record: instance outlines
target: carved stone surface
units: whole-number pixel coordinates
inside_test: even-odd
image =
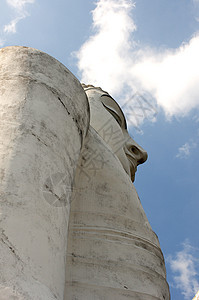
[[[147,159],[147,152],[130,137],[127,130],[127,126],[125,117],[121,109],[115,100],[106,92],[105,92],[100,88],[96,88],[90,85],[87,86],[83,85],[84,88],[89,100],[90,107],[91,113],[90,124],[97,132],[102,138],[105,142],[110,148],[113,153],[117,156],[127,174],[131,177],[133,182],[135,178],[135,174],[138,165],[144,163]]]
[[[76,175],[75,192],[71,206],[68,243],[65,300],[75,299],[80,300],[111,300],[115,299],[122,300],[128,299],[143,300],[168,300],[170,297],[168,285],[166,281],[166,274],[163,255],[156,235],[152,230],[143,209],[133,184],[134,177],[137,165],[144,162],[147,158],[147,153],[133,140],[128,135],[123,114],[117,103],[105,92],[99,88],[83,85],[89,100],[91,113],[90,126],[84,147],[81,152],[81,156]]]
[[[45,53],[31,48],[21,47],[9,47],[0,50],[0,202],[0,300],[7,300],[124,300],[128,299],[143,300],[169,300],[169,290],[166,280],[164,260],[157,236],[152,230],[133,184],[137,166],[147,160],[147,153],[128,135],[125,119],[121,109],[108,93],[91,85],[82,87],[78,80],[60,63]]]
[[[35,49],[20,47],[8,47],[0,51],[0,187],[0,224],[1,228],[0,235],[0,299],[47,300],[63,299],[65,280],[65,263],[67,240],[67,232],[72,184],[79,153],[88,128],[89,120],[88,102],[79,81],[60,63],[48,55]]]

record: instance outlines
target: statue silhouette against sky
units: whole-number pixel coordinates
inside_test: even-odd
[[[164,260],[157,237],[151,228],[143,209],[133,183],[138,165],[145,162],[147,158],[147,153],[128,134],[125,116],[116,101],[106,92],[91,85],[83,85],[88,98],[90,109],[90,125],[80,157],[79,167],[76,174],[74,197],[71,204],[69,227],[68,247],[67,251],[65,300],[76,299],[116,299],[120,300],[127,299],[140,299],[144,300],[159,299],[169,299],[169,291],[166,279]]]
[[[0,50],[0,128],[0,222],[1,226],[0,251],[0,299],[5,300],[15,299],[20,300],[124,300],[130,299],[141,300],[170,300],[163,255],[157,237],[152,230],[133,184],[138,165],[146,161],[147,153],[129,136],[124,115],[116,101],[106,92],[90,85],[82,85],[67,68],[52,57],[40,51],[25,47],[8,47]]]

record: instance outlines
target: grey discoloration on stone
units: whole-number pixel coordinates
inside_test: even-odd
[[[65,278],[65,268],[67,237],[67,232],[71,195],[73,188],[73,179],[78,161],[80,150],[88,129],[89,122],[88,101],[79,81],[60,63],[46,54],[34,49],[21,47],[9,47],[0,50],[0,147],[1,189],[0,193],[1,205],[0,222],[1,226],[0,247],[0,298],[6,300],[10,299],[23,300],[48,300],[63,299]],[[43,193],[46,179],[55,174],[65,174],[65,186],[67,202],[64,206],[59,207],[51,205],[45,198]]]
[[[21,260],[19,256],[18,256],[16,252],[17,252],[15,248],[9,240],[9,239],[5,234],[3,229],[1,233],[1,238],[0,238],[2,242],[3,243],[4,243],[13,254],[16,258],[17,259],[20,261]]]
[[[146,160],[148,154],[128,135],[123,114],[117,103],[103,90],[90,85],[85,88],[87,96],[78,80],[62,64],[43,52],[28,47],[9,47],[0,50],[0,179],[1,186],[0,195],[0,223],[1,227],[0,238],[0,300],[124,300],[128,299],[143,300],[169,300],[169,293],[163,256],[157,236],[152,230],[133,184],[137,166]]]
[[[169,300],[169,289],[166,280],[166,273],[163,256],[157,236],[152,230],[143,209],[139,198],[131,180],[134,180],[136,166],[131,173],[128,167],[130,163],[125,157],[126,151],[126,144],[135,146],[143,152],[144,158],[141,158],[142,153],[136,152],[134,162],[144,161],[146,157],[145,151],[131,139],[125,139],[119,151],[115,152],[115,145],[113,140],[106,138],[101,129],[103,124],[107,124],[120,135],[120,139],[126,136],[125,128],[117,129],[118,123],[102,105],[100,97],[102,90],[98,88],[95,92],[94,87],[90,86],[87,93],[91,109],[91,125],[84,146],[79,164],[81,168],[76,171],[76,185],[77,189],[76,196],[71,205],[67,258],[65,300],[93,300],[115,299],[120,300],[130,299],[141,300]],[[93,157],[93,163],[95,167],[95,176],[89,165],[90,156],[86,156],[84,152],[93,153],[100,153],[105,163],[102,168],[97,168],[97,161]]]
[[[50,56],[42,52],[35,49],[23,47],[8,47],[0,50],[1,56],[5,56],[1,60],[3,64],[2,65],[0,71],[0,78],[4,80],[9,80],[16,79],[16,77],[44,85],[52,91],[58,95],[69,112],[71,113],[72,117],[76,116],[77,123],[79,128],[84,131],[82,136],[85,136],[88,126],[87,120],[84,119],[85,113],[88,117],[88,104],[86,100],[82,101],[73,101],[74,95],[75,93],[77,99],[81,98],[83,94],[82,92],[83,90],[79,82],[70,71],[66,69],[63,65],[56,60]],[[12,63],[12,72],[10,72],[9,67]],[[15,53],[15,58],[11,61],[13,53]]]

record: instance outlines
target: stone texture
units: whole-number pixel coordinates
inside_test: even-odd
[[[76,175],[76,188],[72,198],[68,242],[65,300],[98,300],[111,299],[123,300],[127,299],[144,300],[170,300],[170,295],[168,285],[166,281],[166,274],[163,255],[156,235],[152,230],[133,184],[134,177],[137,165],[146,160],[146,152],[129,137],[125,128],[118,125],[117,118],[103,105],[108,103],[103,97],[104,92],[97,89],[90,89],[86,91],[89,101],[91,112],[91,124],[82,152]],[[109,100],[109,108],[119,114],[119,109]],[[131,171],[131,164],[134,166]],[[135,147],[140,151],[135,151]]]
[[[0,50],[0,182],[0,300],[110,300],[114,299],[119,300],[133,299],[138,300],[170,300],[163,255],[157,237],[152,230],[141,204],[133,183],[138,165],[147,159],[147,153],[128,135],[123,114],[115,101],[104,91],[90,87],[86,89],[87,97],[78,80],[60,63],[48,55],[37,50],[23,47],[9,47]]]
[[[0,177],[0,219],[1,229],[0,236],[0,299],[47,300],[63,299],[65,276],[65,262],[67,242],[67,233],[72,185],[80,150],[88,128],[89,120],[89,112],[87,98],[78,80],[60,63],[48,55],[37,50],[23,47],[9,47],[0,50]]]

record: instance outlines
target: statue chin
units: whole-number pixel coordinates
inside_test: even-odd
[[[135,180],[135,173],[134,168],[129,169],[131,170],[130,176],[133,183]]]

